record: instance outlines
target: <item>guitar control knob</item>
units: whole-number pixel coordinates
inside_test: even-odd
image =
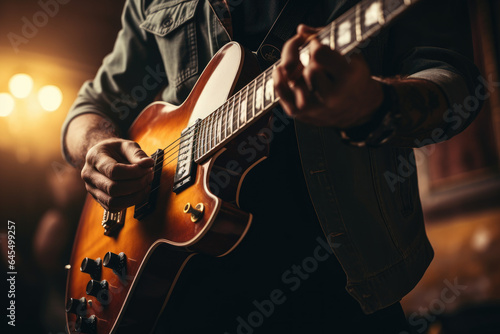
[[[111,252],[107,252],[104,257],[103,260],[103,266],[112,269],[114,273],[120,276],[124,276],[126,272],[126,257],[125,253],[121,252],[122,253],[116,254]]]
[[[109,299],[109,289],[108,291],[109,286],[108,282],[106,280],[100,281],[94,280],[90,280],[87,285],[86,289],[86,293],[93,296],[97,297],[97,298],[101,304],[107,304],[107,303]]]
[[[102,262],[100,258],[98,258],[94,260],[87,257],[82,260],[82,262],[80,268],[81,271],[88,274],[94,279],[99,279],[101,274],[102,267],[101,266]]]
[[[79,299],[77,299],[69,298],[66,304],[66,313],[72,313],[77,315],[81,315],[85,314],[87,304],[86,299],[87,298],[83,297]]]
[[[191,214],[191,218],[192,222],[196,222],[202,218],[204,211],[204,206],[202,203],[198,203],[194,208],[190,203],[187,203],[184,208],[183,212],[186,213]]]
[[[77,332],[84,333],[93,334],[97,333],[97,319],[94,314],[88,318],[78,317],[75,324],[75,331]]]

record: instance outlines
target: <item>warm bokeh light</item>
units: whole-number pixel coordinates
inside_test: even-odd
[[[40,89],[38,93],[38,100],[43,109],[47,111],[53,111],[57,110],[60,106],[62,102],[63,96],[61,90],[57,86],[49,85],[50,86],[45,86]]]
[[[15,103],[14,99],[10,94],[6,93],[0,93],[0,117],[5,117],[11,114],[14,109],[15,105]]]
[[[33,88],[33,79],[29,75],[25,74],[16,74],[10,79],[9,84],[9,88],[11,93],[17,98],[24,98],[28,96],[31,92]]]

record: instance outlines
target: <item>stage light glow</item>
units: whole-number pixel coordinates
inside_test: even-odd
[[[60,106],[62,102],[63,96],[61,90],[57,86],[49,85],[41,88],[38,93],[38,100],[43,109],[50,112],[57,110]]]
[[[15,101],[13,97],[8,93],[0,93],[0,117],[6,117],[10,115],[13,111],[15,107]]]
[[[12,77],[9,82],[9,87],[10,91],[14,97],[19,98],[26,98],[31,92],[33,88],[33,79],[29,75],[20,73],[22,74],[17,74]]]

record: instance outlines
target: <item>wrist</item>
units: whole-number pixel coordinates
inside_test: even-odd
[[[394,86],[383,81],[377,80],[381,87],[383,93],[383,97],[381,102],[366,122],[347,129],[341,129],[340,132],[341,139],[351,145],[361,147],[367,146],[374,147],[381,145],[389,141],[395,135],[399,122],[401,116],[399,110],[399,100],[397,92]]]
[[[94,146],[105,140],[111,140],[119,138],[116,128],[111,122],[99,115],[90,113],[75,117],[69,124],[63,140],[63,149],[68,160],[74,167],[82,168],[85,163],[87,152]]]

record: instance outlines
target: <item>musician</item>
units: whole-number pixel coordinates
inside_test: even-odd
[[[311,26],[322,26],[355,5],[357,0],[315,1],[295,36],[283,46],[280,65],[273,72],[275,89],[285,116],[277,110],[270,157],[249,173],[241,191],[240,206],[254,214],[254,220],[248,236],[234,252],[221,259],[194,258],[157,328],[159,332],[180,333],[204,332],[209,333],[402,333],[409,332],[399,301],[420,279],[433,257],[433,252],[425,233],[417,186],[414,156],[411,149],[450,138],[468,126],[479,110],[479,106],[465,106],[463,101],[480,87],[477,70],[471,62],[470,35],[464,1],[427,2],[366,43],[349,57],[342,56],[315,39],[311,41],[310,61],[305,67],[300,63],[298,50],[317,30]],[[126,131],[140,111],[160,93],[164,101],[179,105],[186,98],[204,67],[219,48],[233,39],[253,50],[257,48],[286,1],[127,0],[123,14],[123,25],[111,54],[106,57],[95,78],[84,84],[63,126],[62,145],[65,158],[81,171],[87,190],[105,209],[117,211],[138,203],[150,189],[153,161],[137,144],[125,138]],[[263,145],[255,139],[239,152],[248,156]]]

